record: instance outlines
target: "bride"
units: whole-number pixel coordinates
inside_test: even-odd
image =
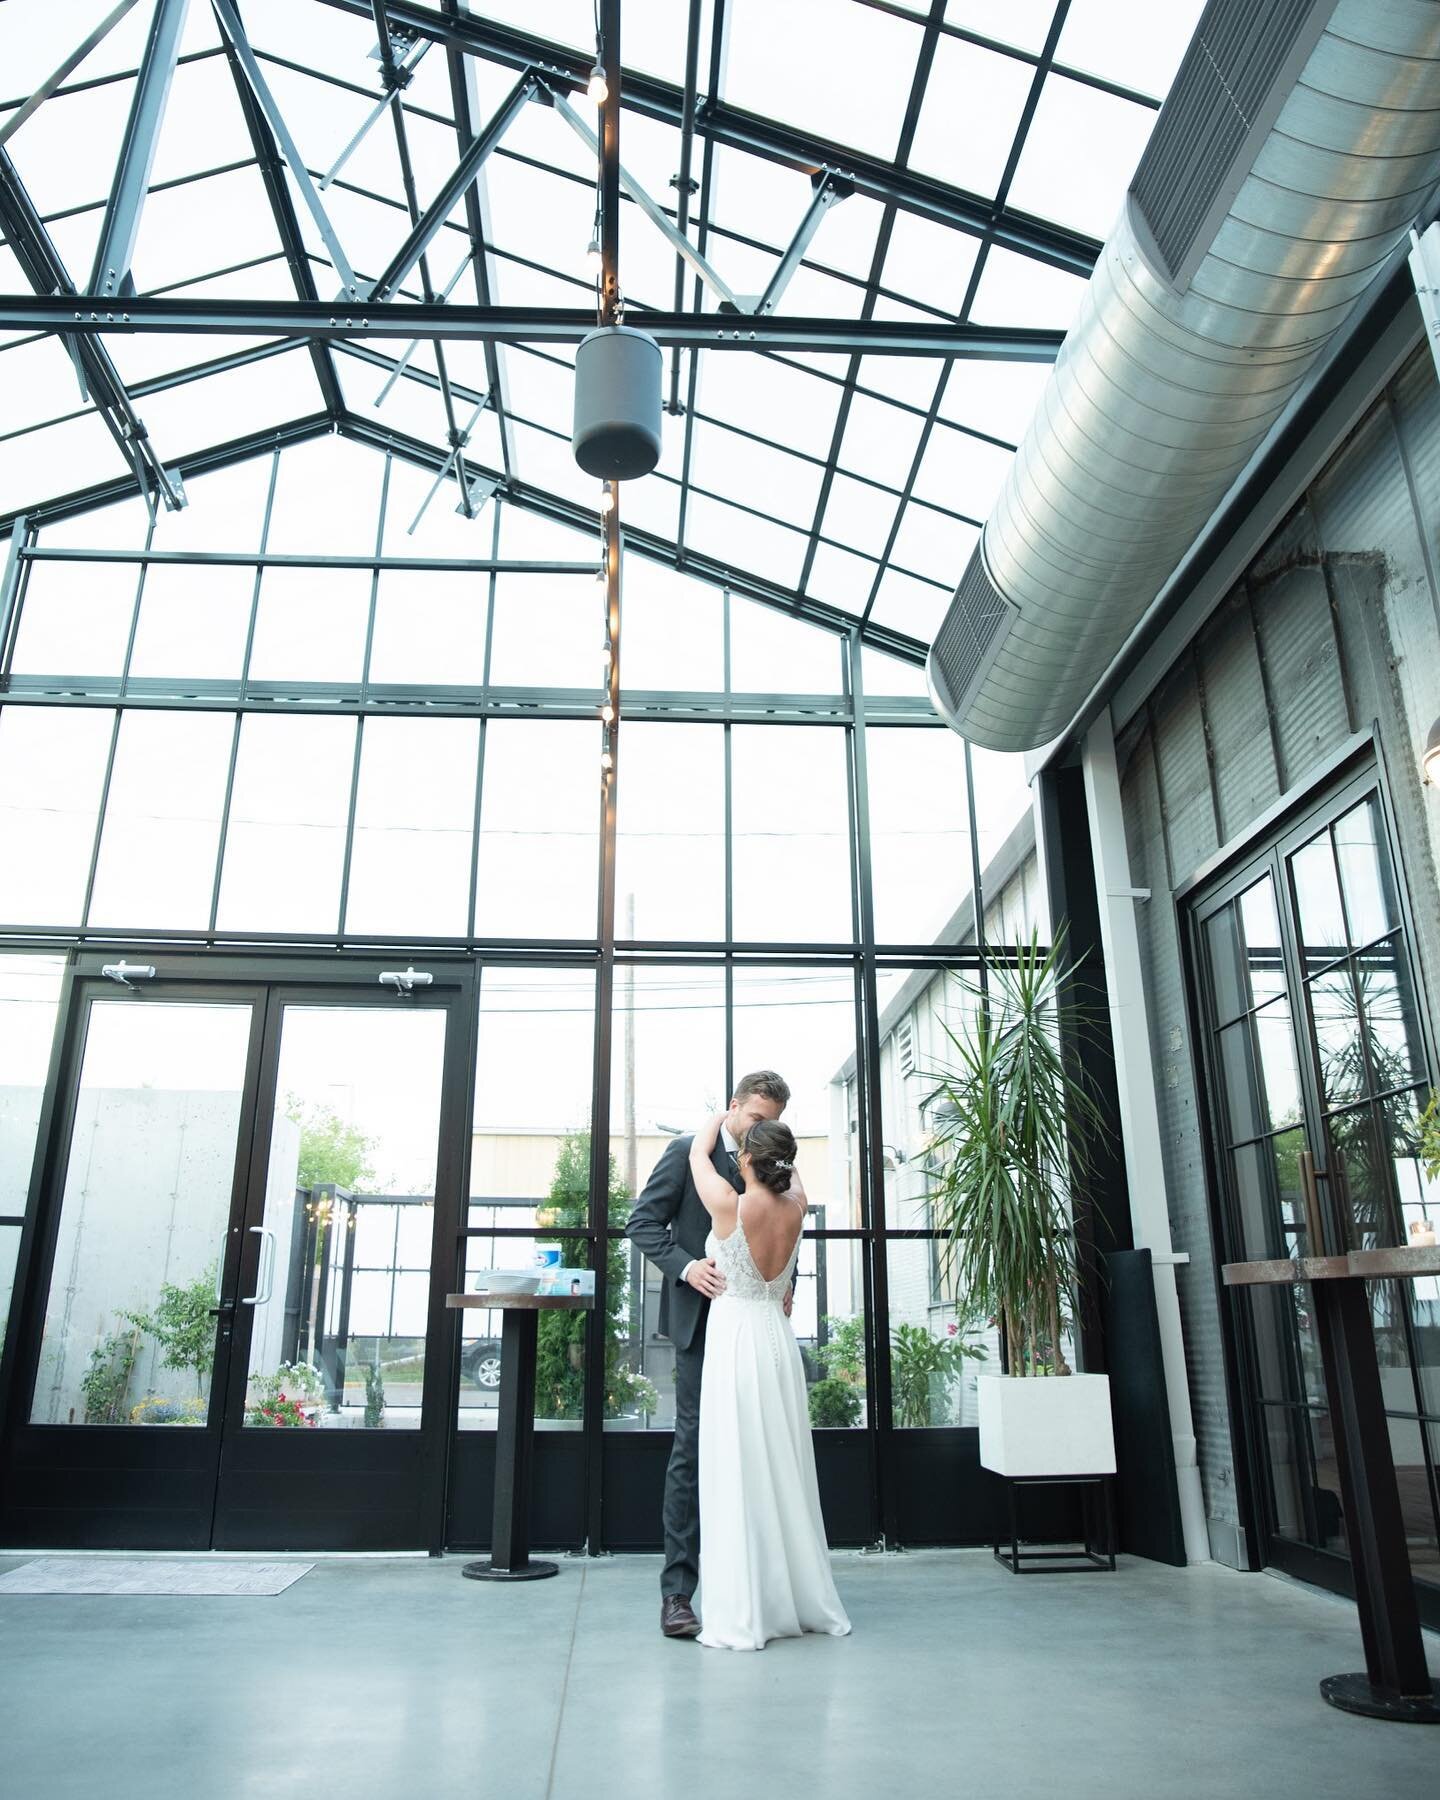
[[[852,1628],[834,1587],[820,1506],[802,1362],[785,1308],[808,1204],[794,1166],[795,1138],[779,1120],[757,1122],[746,1132],[738,1159],[745,1190],[739,1194],[713,1167],[711,1158],[723,1114],[696,1129],[690,1153],[691,1174],[713,1224],[705,1247],[725,1279],[724,1291],[711,1302],[700,1399],[698,1467],[702,1646],[761,1650],[770,1639],[812,1632],[841,1636]]]

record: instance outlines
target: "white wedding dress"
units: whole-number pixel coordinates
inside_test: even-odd
[[[699,1600],[702,1646],[759,1650],[771,1639],[812,1632],[843,1636],[852,1628],[834,1586],[819,1499],[805,1379],[798,1345],[782,1306],[800,1244],[781,1275],[766,1283],[751,1256],[739,1214],[734,1231],[722,1240],[711,1230],[705,1248],[725,1278],[726,1290],[710,1304],[703,1368],[698,1441],[698,1483],[701,1538]]]

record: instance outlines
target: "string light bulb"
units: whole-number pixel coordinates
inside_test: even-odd
[[[597,262],[601,260],[602,250],[598,233],[593,235],[587,246],[587,256]]]
[[[602,63],[597,60],[590,73],[587,88],[588,99],[597,107],[603,106],[608,98],[609,90],[606,72]]]
[[[608,775],[613,769],[613,757],[610,751],[603,751],[600,759],[602,771]]]
[[[602,494],[599,505],[599,509],[602,516],[607,516],[614,508],[614,493],[607,484],[602,490]]]
[[[614,707],[607,703],[601,710],[601,718],[607,725],[613,722],[615,716]]]

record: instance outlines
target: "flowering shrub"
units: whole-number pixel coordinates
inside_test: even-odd
[[[164,1424],[205,1425],[208,1410],[208,1399],[193,1398],[181,1402],[162,1395],[149,1395],[130,1410],[129,1417],[131,1423],[153,1425]]]
[[[301,1401],[281,1392],[274,1399],[251,1408],[246,1414],[248,1424],[265,1427],[316,1427],[318,1421],[314,1414],[306,1411]]]

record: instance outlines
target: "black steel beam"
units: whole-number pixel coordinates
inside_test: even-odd
[[[148,500],[151,492],[166,495],[168,504],[179,504],[173,497],[169,475],[154,448],[103,342],[93,341],[87,333],[62,331],[62,340],[72,356],[103,421]],[[36,292],[64,307],[73,303],[74,286],[40,216],[7,153],[0,148],[0,226],[21,270]]]
[[[695,128],[700,137],[811,174],[828,167],[842,173],[864,196],[975,234],[986,233],[994,243],[1087,278],[1102,248],[1098,240],[1033,217],[911,170],[746,112],[719,100],[711,100],[696,111]],[[456,49],[521,71],[542,64],[583,90],[590,63],[571,47],[469,15],[446,16],[406,0],[388,0],[391,22]],[[684,88],[632,70],[624,75],[625,106],[680,129],[686,117]],[[335,9],[370,20],[370,0],[322,0]]]
[[[508,343],[574,343],[595,327],[594,313],[583,309],[403,303],[377,305],[302,301],[243,301],[146,297],[119,302],[91,296],[37,294],[0,296],[0,330],[53,330],[70,334],[161,332],[290,336],[325,342],[353,336]],[[1065,334],[1059,331],[871,319],[849,320],[632,311],[628,317],[662,344],[713,351],[758,349],[1053,363]]]
[[[289,270],[299,301],[318,303],[318,292],[276,141],[231,41],[224,39],[224,51]],[[312,341],[309,354],[328,411],[333,419],[345,409],[343,395],[332,355],[320,343]]]

